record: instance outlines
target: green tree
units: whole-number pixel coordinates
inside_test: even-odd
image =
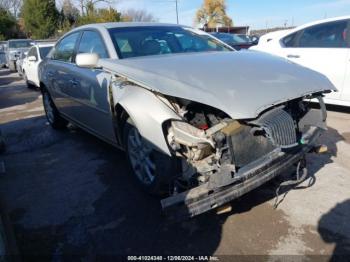
[[[115,22],[119,22],[122,20],[121,17],[121,13],[120,13],[115,9],[111,7],[108,8],[96,9],[91,5],[92,6],[88,6],[87,10],[86,15],[82,16],[80,16],[78,20],[78,24],[81,25],[93,23],[98,23]]]
[[[56,31],[59,17],[59,13],[55,5],[55,0],[24,0],[23,6],[21,11],[21,15],[23,19],[25,31],[29,35],[34,39],[47,38],[54,35]]]
[[[12,37],[13,33],[13,28],[14,28],[16,24],[16,20],[15,19],[8,10],[4,10],[6,9],[0,7],[0,40],[4,40],[9,38]]]
[[[226,8],[227,8],[225,0],[204,0],[202,7],[197,11],[196,16],[196,22],[214,28],[218,25],[228,26],[232,26],[233,24],[232,20],[226,13]]]

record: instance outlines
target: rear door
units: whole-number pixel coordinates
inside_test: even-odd
[[[116,140],[113,127],[111,111],[109,100],[109,92],[108,92],[111,79],[111,74],[106,72],[101,69],[93,69],[83,68],[76,66],[74,70],[74,76],[71,81],[74,81],[74,87],[76,98],[80,105],[79,119],[80,123],[90,130],[91,132],[95,133],[111,142],[115,142]],[[77,54],[86,53],[94,53],[98,54],[100,58],[109,58],[109,54],[103,39],[98,31],[93,29],[83,31],[77,50]]]
[[[292,61],[306,67],[321,73],[326,76],[335,86],[339,92],[334,92],[327,95],[327,98],[334,99],[340,99],[343,90],[345,78],[349,61],[349,41],[350,33],[348,29],[348,20],[341,20],[343,21],[330,22],[312,26],[288,36],[281,40],[285,47],[283,50],[283,56]]]

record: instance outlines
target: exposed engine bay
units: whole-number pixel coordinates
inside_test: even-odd
[[[186,191],[196,187],[204,187],[211,192],[236,182],[248,179],[249,177],[244,177],[241,173],[251,169],[263,158],[277,152],[291,156],[298,154],[304,146],[311,142],[310,137],[316,129],[320,130],[325,129],[326,112],[324,103],[320,94],[292,100],[265,110],[255,119],[234,120],[219,110],[197,103],[175,98],[167,98],[176,112],[182,117],[183,121],[174,120],[169,123],[167,139],[169,146],[177,157],[182,160],[182,173],[174,183],[174,194]],[[320,105],[319,109],[312,108],[310,102],[312,98],[317,98]]]

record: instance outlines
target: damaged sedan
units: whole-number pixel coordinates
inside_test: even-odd
[[[135,178],[146,192],[162,197],[161,204],[164,211],[184,217],[191,217],[219,207],[260,186],[275,177],[290,172],[301,174],[306,170],[305,155],[316,147],[316,140],[326,127],[326,111],[323,99],[325,93],[336,91],[333,85],[323,75],[280,58],[257,52],[237,52],[229,46],[204,32],[186,26],[152,23],[108,23],[88,25],[74,29],[60,39],[39,68],[40,83],[47,120],[56,129],[64,128],[71,122],[103,140],[125,151]],[[319,107],[311,106],[311,101],[318,101]]]

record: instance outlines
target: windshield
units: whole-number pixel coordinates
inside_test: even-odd
[[[43,58],[47,57],[48,54],[52,48],[51,46],[47,47],[40,47],[39,50],[41,58]]]
[[[247,42],[251,42],[251,40],[249,36],[247,35],[238,35],[238,36]]]
[[[147,26],[145,27],[136,27],[114,28],[109,30],[112,40],[120,58],[127,58],[144,56],[170,54],[178,53],[195,52],[226,51],[232,51],[232,50],[215,39],[209,36],[205,33],[201,31],[184,27],[167,27],[163,26],[157,27],[151,27]]]
[[[9,41],[9,48],[27,48],[32,46],[33,45],[32,40],[19,40],[17,41]]]
[[[242,44],[248,42],[239,36],[234,34],[222,33],[217,33],[212,35],[224,42],[228,44]]]

